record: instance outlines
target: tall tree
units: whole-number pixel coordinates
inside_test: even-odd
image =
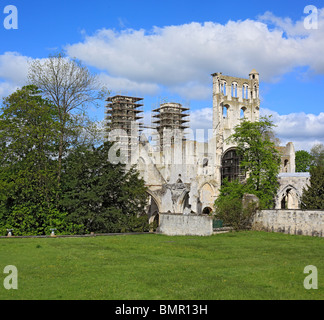
[[[147,202],[147,195],[143,180],[139,178],[139,173],[133,168],[126,170],[123,164],[113,164],[108,161],[108,152],[112,144],[107,142],[99,147],[86,148],[82,146],[71,151],[63,166],[62,183],[62,197],[61,202],[62,210],[67,212],[71,222],[84,225],[84,232],[88,231],[97,232],[109,232],[142,231],[148,228],[147,217],[144,213],[144,208]]]
[[[324,210],[324,166],[315,166],[310,169],[311,178],[310,179],[310,184],[308,188],[304,188],[302,198],[301,197],[302,208],[308,210],[317,209]]]
[[[237,180],[229,182],[226,178],[220,189],[220,194],[215,202],[215,211],[217,219],[222,220],[225,225],[229,225],[236,230],[244,229],[250,226],[252,217],[255,213],[258,207],[258,203],[253,202],[246,204],[243,200],[244,194],[251,192],[246,185],[241,183]]]
[[[56,159],[58,140],[57,131],[59,127],[59,121],[57,111],[49,101],[41,97],[40,92],[35,86],[30,85],[16,91],[3,101],[0,118],[0,141],[1,145],[0,156],[0,205],[1,225],[15,229],[16,234],[44,234],[49,228],[57,223],[62,224],[63,215],[57,211],[55,203],[55,196],[58,191],[56,180],[58,168]]]
[[[59,185],[61,178],[62,160],[68,146],[69,130],[71,127],[71,116],[76,113],[83,113],[86,107],[92,104],[96,105],[103,97],[104,89],[100,84],[97,76],[92,74],[81,62],[75,59],[69,59],[62,53],[50,55],[48,59],[42,60],[35,60],[30,63],[28,77],[30,83],[37,86],[45,97],[51,101],[56,108],[60,125],[59,128],[58,168],[57,180]]]
[[[273,204],[273,200],[278,188],[278,182],[277,178],[280,168],[280,157],[273,141],[272,129],[274,125],[270,118],[266,117],[261,117],[260,121],[254,122],[243,120],[239,125],[235,127],[235,133],[227,139],[232,142],[237,146],[237,150],[242,158],[240,165],[245,171],[248,177],[246,183],[249,190],[259,197],[261,206],[265,208],[270,208]]]
[[[295,154],[295,162],[296,172],[308,172],[310,169],[311,161],[311,157],[310,153],[304,150],[297,150]]]

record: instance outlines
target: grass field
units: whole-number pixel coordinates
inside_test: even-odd
[[[70,299],[148,300],[181,300],[204,299],[208,300],[255,299],[324,299],[324,239],[320,238],[250,231],[220,234],[209,237],[171,237],[153,234],[109,236],[78,238],[19,238],[0,239],[0,267],[2,278],[0,282],[0,299]],[[4,289],[3,282],[6,276],[3,272],[5,265],[15,265],[18,270],[18,289]],[[315,265],[318,271],[318,289],[305,290],[303,283],[306,276],[303,272],[306,265]]]

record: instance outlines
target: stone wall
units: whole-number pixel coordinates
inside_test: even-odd
[[[254,219],[252,227],[253,229],[270,231],[279,232],[290,234],[303,235],[324,237],[324,211],[318,210],[306,210],[308,211],[300,210],[262,210],[257,213]]]
[[[188,235],[205,236],[209,236],[213,234],[213,227],[212,223],[213,221],[213,217],[205,215],[193,215],[171,214],[160,214],[159,219],[159,225],[158,232],[164,234],[172,236],[175,235]]]

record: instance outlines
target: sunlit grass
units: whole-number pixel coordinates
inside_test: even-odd
[[[320,238],[260,232],[239,232],[215,235],[208,237],[172,237],[151,234],[90,237],[84,238],[50,238],[0,239],[0,267],[1,271],[7,265],[15,265],[18,270],[18,290],[7,290],[1,285],[6,274],[1,273],[3,278],[0,284],[0,299],[142,299],[191,299],[324,299],[324,239]],[[306,276],[303,272],[306,265],[315,265],[318,271],[318,290],[306,290],[303,285]]]

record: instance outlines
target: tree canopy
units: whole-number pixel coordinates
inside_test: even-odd
[[[62,53],[56,53],[43,60],[38,59],[31,62],[29,67],[28,78],[30,83],[38,87],[44,97],[51,101],[56,110],[59,122],[59,126],[58,130],[59,136],[58,163],[58,170],[57,179],[59,185],[61,177],[62,160],[69,146],[69,141],[71,124],[77,125],[79,122],[71,121],[71,117],[79,116],[83,114],[85,110],[90,104],[97,105],[98,101],[102,100],[103,96],[106,92],[104,87],[100,83],[97,76],[91,73],[87,67],[82,64],[82,62],[76,59],[70,59]]]
[[[133,168],[126,170],[124,164],[113,164],[107,160],[109,150],[112,145],[109,141],[100,146],[88,148],[83,147],[77,148],[70,153],[63,166],[62,187],[62,198],[60,202],[62,209],[68,212],[68,219],[74,223],[83,225],[86,232],[115,232],[138,231],[148,230],[147,217],[144,210],[147,202],[147,196],[144,181],[139,177],[139,173]]]
[[[64,224],[64,213],[57,210],[55,200],[56,195],[59,191],[57,188],[56,179],[58,167],[56,159],[58,141],[57,137],[58,117],[56,110],[48,100],[42,98],[39,90],[34,86],[30,85],[18,90],[4,100],[0,117],[0,141],[1,145],[0,156],[0,191],[1,197],[0,206],[1,228],[14,228],[17,234],[42,234],[49,231],[50,227],[62,226],[65,231],[69,226]]]
[[[323,144],[316,144],[311,150],[310,155],[311,159],[310,174],[311,175],[309,185],[308,187],[303,189],[303,194],[301,199],[302,207],[303,209],[312,210],[316,209],[323,210],[324,208],[324,148]]]
[[[259,197],[261,206],[265,208],[271,208],[273,204],[273,200],[278,188],[278,181],[277,177],[280,169],[280,156],[273,141],[273,134],[272,129],[274,125],[270,118],[262,117],[260,121],[254,122],[243,120],[239,125],[235,127],[235,132],[227,139],[237,145],[237,151],[241,158],[240,166],[243,168],[247,176],[246,183],[246,187],[249,192],[253,193]]]
[[[311,157],[310,153],[304,150],[297,150],[295,154],[295,164],[296,172],[309,172],[311,164]]]
[[[225,178],[220,189],[220,194],[215,203],[216,217],[231,225],[236,229],[245,228],[251,221],[251,216],[255,213],[257,208],[261,209],[272,208],[274,204],[274,198],[276,194],[278,186],[278,181],[277,177],[280,169],[280,157],[275,147],[275,141],[272,129],[274,125],[269,118],[262,118],[257,122],[252,122],[244,120],[236,127],[234,133],[226,140],[234,143],[237,147],[237,151],[241,158],[240,167],[243,168],[247,178],[241,184],[239,180],[229,181]],[[259,201],[245,204],[243,200],[245,194],[253,194],[258,197]]]
[[[108,161],[108,153],[111,143],[99,143],[97,127],[84,126],[85,118],[73,116],[68,112],[65,119],[65,143],[69,138],[69,146],[65,145],[64,157],[60,157],[61,137],[61,121],[58,108],[34,85],[28,85],[18,90],[3,100],[0,117],[0,233],[4,235],[7,229],[14,229],[14,235],[38,235],[49,234],[51,228],[57,229],[57,234],[96,232],[148,231],[148,216],[142,216],[147,199],[147,195],[144,183],[135,167],[128,170],[122,164],[113,164]],[[56,180],[60,174],[60,183]]]
[[[302,209],[312,210],[317,209],[324,210],[324,166],[315,166],[310,169],[311,176],[310,181],[308,188],[303,188],[303,194],[301,200],[302,205]]]

